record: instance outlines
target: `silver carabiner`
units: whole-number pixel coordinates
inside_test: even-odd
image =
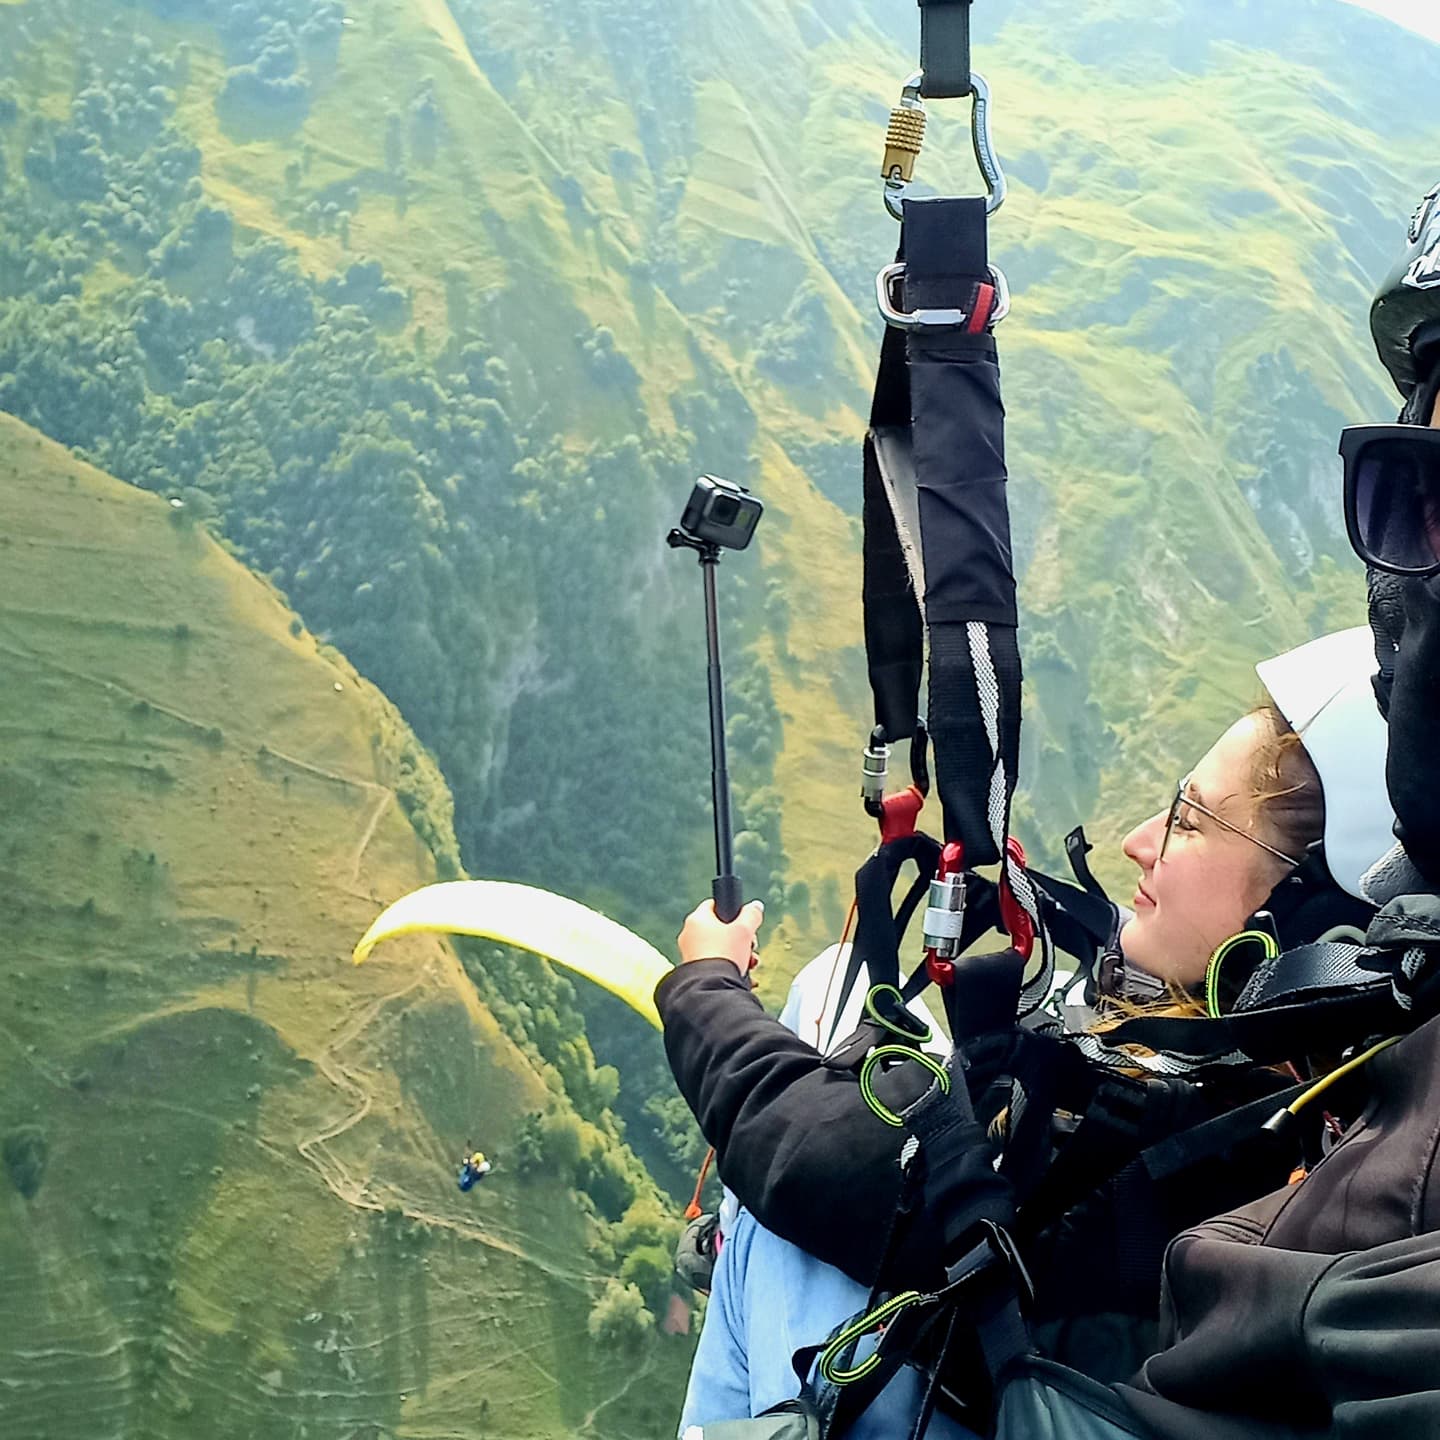
[[[900,309],[895,300],[895,287],[905,279],[906,266],[902,261],[882,268],[876,275],[876,299],[879,312],[888,326],[909,332],[943,329],[967,329],[971,324],[972,314],[957,308],[932,308],[907,311]],[[999,267],[992,264],[988,268],[996,292],[994,305],[985,327],[992,327],[1007,317],[1011,307],[1011,298],[1007,279]]]
[[[905,82],[899,104],[892,110],[886,136],[886,147],[882,170],[884,184],[883,197],[887,210],[897,220],[903,219],[902,202],[911,182],[925,132],[927,114],[922,95],[923,71],[915,71]],[[986,186],[987,195],[986,214],[993,215],[1006,199],[1007,181],[994,149],[990,128],[991,91],[983,75],[971,72],[972,93],[971,140],[977,164]]]
[[[1008,188],[1006,178],[993,146],[990,128],[991,95],[987,82],[980,74],[972,72],[973,104],[971,122],[971,138],[977,164],[987,187],[986,215],[993,215],[1004,202]]]

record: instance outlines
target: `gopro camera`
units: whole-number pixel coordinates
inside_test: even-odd
[[[739,550],[748,547],[763,511],[763,503],[740,484],[713,475],[702,475],[696,482],[684,510],[680,523],[681,530],[694,539],[704,543]]]

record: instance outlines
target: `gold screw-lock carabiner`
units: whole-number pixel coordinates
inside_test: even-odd
[[[908,78],[903,88],[900,102],[891,110],[885,138],[885,150],[881,173],[884,181],[886,206],[897,219],[901,218],[900,202],[911,179],[922,147],[927,117],[920,91],[923,73],[917,71]]]

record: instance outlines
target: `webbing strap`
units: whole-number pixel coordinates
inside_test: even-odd
[[[1145,1082],[1116,1074],[1103,1077],[1074,1132],[1041,1175],[1021,1207],[1016,1232],[1022,1243],[1046,1228],[1078,1201],[1114,1175],[1138,1153],[1148,1108]]]
[[[1004,417],[994,339],[987,333],[886,330],[865,452],[865,633],[876,720],[892,741],[912,735],[919,712],[918,692],[928,630],[930,679],[927,712],[946,839],[964,844],[968,869],[1000,862],[1018,762],[1021,676],[1004,457]],[[905,304],[912,309],[972,309],[977,286],[989,283],[985,201],[977,196],[904,201],[903,245]]]
[[[1173,1063],[1168,1073],[1201,1072],[1209,1065],[1279,1063],[1298,1054],[1323,1052],[1327,1047],[1352,1045],[1357,1037],[1411,1028],[1415,1022],[1400,1013],[1388,984],[1377,984],[1363,991],[1306,997],[1291,1003],[1248,1013],[1235,1013],[1216,1019],[1143,1017],[1125,1022],[1097,1038],[1125,1063],[1143,1063],[1144,1057],[1126,1056],[1115,1047],[1139,1044]]]
[[[921,38],[920,63],[925,77],[920,91],[925,98],[952,98],[967,95],[971,88],[971,62],[970,37],[971,0],[919,0],[921,15]]]
[[[1223,1153],[1241,1140],[1263,1133],[1264,1122],[1297,1099],[1312,1086],[1308,1081],[1277,1092],[1273,1092],[1147,1147],[1138,1158],[1152,1179],[1160,1181],[1181,1173],[1195,1164]]]
[[[1233,1056],[1241,1061],[1276,1062],[1301,1054],[1319,1052],[1332,1042],[1347,1046],[1359,1035],[1396,1029],[1398,1013],[1390,980],[1397,958],[1393,953],[1346,944],[1316,943],[1285,951],[1256,969],[1230,1013],[1214,1019],[1142,1016],[1125,1022],[1103,1035],[1106,1046],[1137,1044],[1167,1055],[1201,1061]]]
[[[935,872],[940,852],[940,844],[930,837],[917,832],[885,842],[858,868],[855,878],[856,918],[855,933],[834,1013],[843,1014],[862,967],[866,967],[869,986],[887,984],[899,988],[901,981],[899,946],[904,927]],[[892,912],[891,899],[895,882],[903,866],[911,861],[918,867],[918,893],[912,904],[909,894],[899,916]]]

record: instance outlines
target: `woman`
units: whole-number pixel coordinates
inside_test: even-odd
[[[753,1413],[795,1392],[789,1350],[821,1341],[835,1323],[865,1306],[898,1196],[897,1134],[867,1112],[847,1078],[822,1067],[818,1053],[764,1017],[742,979],[761,914],[755,906],[724,927],[704,905],[688,918],[679,946],[684,965],[657,990],[672,1069],[720,1158],[721,1175],[755,1214],[741,1219],[721,1263],[685,1413],[690,1424]],[[1213,953],[1267,902],[1279,912],[1286,944],[1317,938],[1340,915],[1353,915],[1361,871],[1389,845],[1390,818],[1383,789],[1384,733],[1368,689],[1374,662],[1367,631],[1332,636],[1261,667],[1275,703],[1237,721],[1178,787],[1171,804],[1126,836],[1124,850],[1140,870],[1134,911],[1120,931],[1124,963],[1109,968],[1110,983],[1128,995],[1203,990]],[[1155,1315],[1162,1244],[1186,1225],[1268,1188],[1269,1178],[1215,1162],[1161,1193],[1124,1169],[1029,1241],[1040,1337],[1049,1352],[1093,1374],[1121,1379],[1148,1350]],[[1280,1085],[1271,1073],[1248,1072],[1225,1089],[1173,1086],[1142,1145]],[[887,1285],[919,1281],[928,1257],[919,1249],[887,1265]],[[886,1392],[867,1418],[882,1435],[913,1402]],[[805,1257],[757,1222],[764,1222],[853,1278]],[[894,1104],[911,1098],[897,1078]]]

